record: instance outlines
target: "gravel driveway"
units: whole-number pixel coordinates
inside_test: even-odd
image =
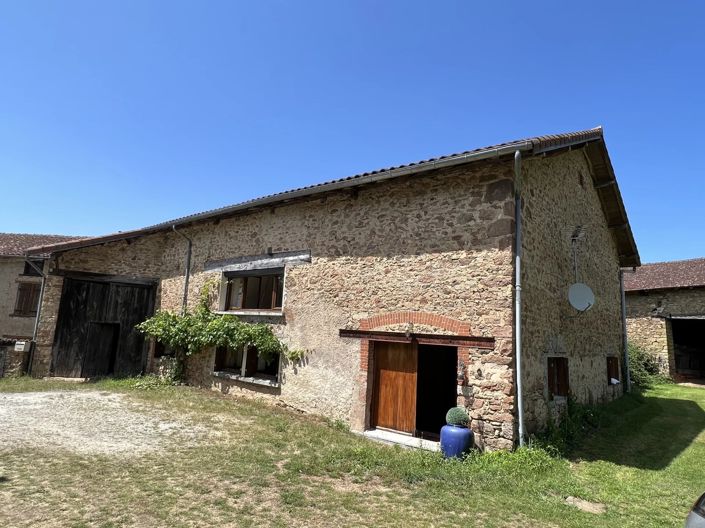
[[[124,394],[79,390],[73,391],[33,392],[25,393],[0,393],[0,451],[21,447],[28,447],[67,450],[84,454],[138,454],[162,449],[175,442],[184,443],[196,442],[208,436],[205,428],[182,422],[170,421],[131,401]]]

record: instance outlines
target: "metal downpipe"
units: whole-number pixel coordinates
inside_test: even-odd
[[[627,335],[626,316],[626,299],[624,285],[624,272],[634,272],[634,270],[626,270],[620,269],[619,272],[621,305],[621,312],[623,344],[623,357],[624,379],[624,393],[628,393],[631,391],[630,372]]]
[[[518,416],[519,447],[525,446],[525,433],[522,384],[522,329],[521,322],[522,318],[521,303],[521,269],[522,247],[522,230],[521,167],[521,153],[518,149],[514,154],[515,224],[515,307],[514,313],[515,321],[514,339],[516,363],[516,389]]]
[[[185,278],[183,295],[182,306],[182,315],[185,315],[187,311],[188,295],[188,291],[190,275],[190,271],[192,250],[192,240],[188,237],[176,229],[176,225],[172,225],[172,231],[187,240],[187,250],[185,260]]]

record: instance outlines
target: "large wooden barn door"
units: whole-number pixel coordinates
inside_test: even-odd
[[[410,343],[374,342],[375,387],[373,413],[372,419],[374,427],[380,427],[405,432],[414,433],[416,418],[417,370],[417,349]]]
[[[52,375],[64,377],[89,377],[111,375],[134,375],[142,372],[146,357],[145,338],[133,328],[152,314],[154,306],[154,286],[65,278],[60,306],[53,349]]]

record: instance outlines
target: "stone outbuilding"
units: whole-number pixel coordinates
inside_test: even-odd
[[[521,346],[523,416],[528,432],[542,426],[554,408],[564,405],[569,394],[584,402],[604,402],[620,395],[621,361],[625,344],[621,316],[619,268],[638,266],[639,259],[602,133],[599,129],[531,138],[353,176],[262,198],[143,228],[85,240],[35,248],[29,254],[51,253],[34,358],[34,373],[61,376],[88,376],[133,374],[157,369],[167,351],[139,335],[133,326],[157,309],[179,311],[184,301],[192,309],[205,282],[216,281],[220,291],[212,309],[251,321],[266,321],[289,347],[306,351],[302,361],[264,361],[255,350],[208,350],[188,360],[188,382],[227,393],[273,397],[302,410],[345,421],[352,429],[415,445],[436,440],[447,409],[457,404],[469,408],[479,445],[507,449],[517,442],[519,430],[517,356]],[[596,299],[590,310],[579,312],[568,303],[568,287],[576,281],[589,284]]]
[[[628,338],[631,343],[651,353],[658,359],[662,372],[680,381],[692,379],[705,379],[705,258],[647,264],[630,274],[625,274]]]
[[[46,255],[36,255],[28,261],[25,254],[29,248],[39,245],[53,244],[77,238],[67,236],[34,234],[0,233],[0,376],[24,372],[29,354],[29,349],[15,350],[14,343],[19,340],[32,340],[41,288],[41,275]]]

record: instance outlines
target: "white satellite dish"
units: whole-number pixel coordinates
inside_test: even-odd
[[[568,298],[572,307],[581,312],[587,311],[589,309],[595,304],[595,297],[590,287],[583,283],[574,283],[569,287]]]

